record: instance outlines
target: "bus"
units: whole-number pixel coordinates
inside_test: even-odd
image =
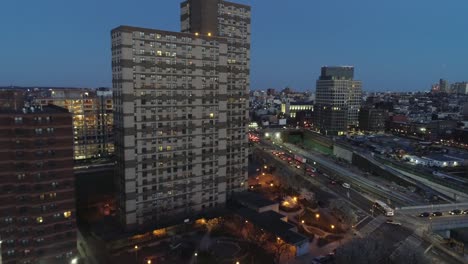
[[[376,200],[374,204],[374,207],[378,210],[382,211],[382,214],[383,212],[385,216],[394,216],[394,210],[389,206],[385,203],[379,200]]]

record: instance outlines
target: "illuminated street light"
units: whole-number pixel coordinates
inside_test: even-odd
[[[300,222],[303,224],[306,222],[303,220]]]
[[[77,258],[73,258],[70,263],[73,264],[77,264],[78,263],[78,259]]]
[[[265,137],[268,137],[266,138],[270,137],[270,134],[269,133],[265,133]]]
[[[134,247],[135,250],[138,250],[138,246],[136,244]]]
[[[268,168],[267,165],[264,165],[264,169],[267,169]]]
[[[147,260],[147,264],[151,264],[153,262],[151,260]]]
[[[317,213],[315,216],[316,219],[318,220],[320,218],[320,214]]]
[[[275,135],[276,138],[279,139],[280,139],[281,135],[278,131]]]
[[[269,185],[272,187],[275,185],[272,183]]]
[[[198,255],[197,251],[196,253],[195,251],[194,256],[197,257]]]
[[[236,261],[236,264],[240,264],[240,262],[238,261]]]
[[[331,225],[331,228],[332,230],[336,228],[335,227],[334,225]]]

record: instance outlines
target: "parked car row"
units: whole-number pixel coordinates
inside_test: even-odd
[[[433,216],[433,217],[445,215],[442,212],[438,211],[435,212],[430,213],[428,212],[424,212],[419,214],[419,217],[426,217]],[[455,209],[450,211],[446,214],[451,215],[461,215],[468,214],[468,209],[465,210]]]

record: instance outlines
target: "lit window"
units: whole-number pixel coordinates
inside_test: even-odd
[[[64,217],[67,218],[71,217],[71,211],[67,211],[63,213]]]

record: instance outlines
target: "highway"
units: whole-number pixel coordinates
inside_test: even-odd
[[[397,192],[390,190],[385,187],[368,180],[354,173],[334,162],[320,156],[304,150],[291,144],[276,142],[271,142],[267,140],[261,140],[261,143],[279,150],[283,150],[290,151],[291,153],[300,155],[306,158],[309,163],[313,161],[317,162],[319,167],[323,167],[337,174],[339,178],[351,184],[351,188],[357,192],[368,193],[373,196],[372,199],[381,199],[385,202],[391,201],[391,204],[400,206],[407,205],[418,205],[419,203]]]
[[[291,166],[288,162],[282,160],[278,157],[272,154],[272,151],[276,151],[278,149],[266,146],[265,148],[257,147],[257,151],[263,151],[265,155],[269,155],[269,161],[274,162],[277,167],[279,167],[279,171],[286,176],[290,174],[297,175],[312,183],[312,184],[317,187],[309,191],[315,192],[318,197],[323,196],[323,192],[331,193],[350,202],[351,204],[360,209],[367,214],[371,214],[370,210],[372,207],[373,201],[365,197],[360,193],[353,189],[347,189],[337,183],[335,184],[331,184],[329,179],[325,177],[320,173],[315,173],[316,175],[314,178],[304,173],[306,171],[303,167],[298,170],[295,166]],[[313,168],[309,164],[306,168]],[[288,153],[284,155],[291,157]]]

